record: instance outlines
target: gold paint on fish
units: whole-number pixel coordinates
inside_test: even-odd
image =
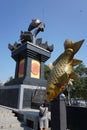
[[[72,41],[68,40],[66,40],[64,44],[65,51],[53,62],[53,67],[51,64],[51,67],[52,69],[48,79],[46,93],[47,100],[50,101],[55,100],[53,99],[57,98],[58,95],[63,92],[63,91],[66,87],[69,80],[72,79],[76,78],[77,76],[78,75],[74,72],[73,67],[74,66],[75,66],[81,63],[82,61],[77,59],[73,59],[74,56],[80,48],[84,41],[85,40],[78,41],[80,42],[72,43]]]

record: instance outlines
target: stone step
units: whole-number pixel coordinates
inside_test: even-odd
[[[2,108],[0,108],[0,113],[2,111],[3,112],[7,111],[5,112],[11,112],[13,111],[8,109]]]
[[[30,128],[23,123],[25,122],[20,122],[15,115],[15,113],[11,112],[13,111],[5,108],[0,107],[0,130],[31,130],[31,128]]]
[[[4,113],[0,113],[0,116],[5,117],[9,117],[7,116],[11,117],[9,116],[15,116],[15,113],[10,113],[2,112]]]
[[[0,129],[1,130],[32,130],[32,128],[27,127],[29,126],[23,126],[25,127],[21,127],[15,128],[16,127],[12,128]]]
[[[4,122],[5,123],[9,123],[7,122],[12,123],[19,122],[17,118],[18,117],[10,116],[10,118],[8,117],[9,118],[5,117],[4,119],[2,118],[4,120],[0,120],[0,124]]]
[[[19,127],[21,128],[12,128],[0,129],[1,130],[28,130],[30,129],[26,129]]]
[[[5,108],[0,108],[0,113],[1,111],[6,112],[4,111],[8,112],[12,112],[13,111]]]
[[[6,118],[0,119],[0,126],[3,122],[3,124],[6,123],[14,123],[19,122],[17,118],[18,117],[9,117],[11,118]]]
[[[12,111],[8,112],[10,111],[0,111],[0,114],[12,114]]]
[[[7,119],[10,118],[8,119],[15,118],[17,119],[17,118],[14,114],[10,115],[11,114],[8,115],[4,114],[0,114],[0,120],[5,119]]]
[[[15,114],[13,113],[2,112],[1,114],[0,112],[0,116],[4,117],[7,116],[5,117],[11,116],[15,116]]]
[[[0,124],[0,129],[3,129],[1,130],[6,129],[12,129],[10,128],[14,129],[12,128],[18,128],[19,127],[20,129],[21,126],[19,122],[12,123],[12,124],[4,122],[5,123]]]
[[[27,126],[23,123],[24,124],[20,124],[20,125],[21,126],[17,125],[15,127],[11,126],[13,127],[2,127],[4,126],[0,127],[0,130],[33,130]]]

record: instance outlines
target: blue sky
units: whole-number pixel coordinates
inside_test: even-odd
[[[37,37],[41,37],[43,38],[43,42],[48,41],[48,45],[54,44],[54,50],[51,55],[51,58],[45,63],[48,64],[48,62],[52,62],[62,53],[64,49],[63,44],[66,39],[70,39],[74,42],[84,39],[85,39],[84,43],[80,50],[79,51],[75,56],[75,58],[83,60],[83,62],[87,67],[87,55],[86,57],[87,51],[87,4],[87,0],[0,0],[0,60],[0,83],[1,81],[3,82],[8,80],[10,76],[14,77],[15,71],[15,62],[11,57],[11,52],[8,48],[8,43],[10,43],[13,45],[15,41],[19,42],[20,33],[21,29],[23,31],[27,31],[29,25],[34,18],[38,18],[45,23],[46,27],[44,32],[39,33]]]

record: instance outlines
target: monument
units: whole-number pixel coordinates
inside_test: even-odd
[[[39,32],[43,32],[45,27],[45,24],[38,19],[33,19],[28,28],[28,31],[21,31],[20,38],[20,43],[15,42],[12,46],[12,44],[8,44],[8,47],[11,52],[11,54],[12,58],[16,61],[15,75],[14,79],[7,83],[6,83],[4,87],[0,87],[0,105],[2,105],[14,108],[20,109],[27,108],[31,108],[32,98],[35,94],[36,92],[36,96],[34,100],[35,101],[36,99],[36,103],[39,99],[39,103],[42,100],[47,99],[47,101],[51,103],[51,129],[54,130],[66,130],[67,128],[66,113],[65,98],[61,94],[66,88],[67,85],[70,79],[73,79],[77,77],[73,69],[73,66],[80,64],[82,62],[81,60],[73,59],[74,56],[78,51],[82,45],[84,41],[84,40],[74,43],[70,40],[65,40],[64,45],[64,51],[51,65],[51,72],[47,82],[44,78],[44,64],[50,57],[54,47],[51,45],[49,46],[47,40],[44,44],[42,41],[42,38],[40,38],[36,39],[36,35],[37,36]],[[38,93],[40,89],[45,93]],[[34,29],[34,32],[31,31]],[[37,92],[35,91],[38,90]]]
[[[36,35],[37,36],[39,32],[43,32],[45,27],[45,24],[38,19],[33,19],[28,28],[28,31],[21,31],[20,38],[20,43],[16,42],[13,45],[9,43],[8,46],[8,47],[11,52],[11,56],[15,61],[16,62],[15,73],[14,79],[4,85],[6,86],[1,89],[0,90],[0,104],[3,105],[10,107],[17,108],[19,109],[31,107],[31,103],[32,99],[33,96],[36,91],[36,89],[41,90],[39,89],[43,90],[44,93],[46,89],[46,86],[47,82],[44,78],[44,64],[50,57],[53,50],[53,44],[49,46],[47,41],[44,43],[42,43],[42,38],[40,38],[36,39]],[[39,96],[39,102],[40,100],[40,99],[45,98],[45,95],[38,95],[42,97],[40,98]],[[34,31],[34,32],[32,31],[33,29]],[[3,95],[3,100],[2,98]]]
[[[70,40],[65,40],[64,45],[64,51],[53,63],[52,65],[51,63],[51,69],[52,69],[47,82],[46,93],[47,97],[46,95],[48,101],[51,102],[51,129],[54,130],[66,130],[67,128],[66,111],[66,107],[65,103],[64,99],[63,95],[61,99],[61,93],[66,89],[67,85],[71,78],[72,79],[73,79],[77,77],[77,75],[74,71],[73,66],[75,66],[81,63],[83,61],[76,59],[73,58],[74,56],[78,51],[82,45],[84,41],[84,40],[79,41],[75,43],[74,43]]]

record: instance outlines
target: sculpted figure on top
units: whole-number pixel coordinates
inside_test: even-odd
[[[51,52],[52,52],[54,47],[53,44],[50,46],[49,46],[47,41],[44,43],[42,43],[42,38],[40,38],[36,39],[36,35],[37,36],[39,32],[44,32],[45,24],[38,19],[33,19],[28,28],[28,31],[23,31],[25,32],[21,31],[20,38],[21,44],[20,44],[16,42],[16,43],[13,44],[15,45],[8,44],[8,48],[12,51],[16,49],[22,44],[25,44],[27,42],[35,43],[36,45],[41,47]],[[32,31],[33,29],[34,31],[35,32]]]

